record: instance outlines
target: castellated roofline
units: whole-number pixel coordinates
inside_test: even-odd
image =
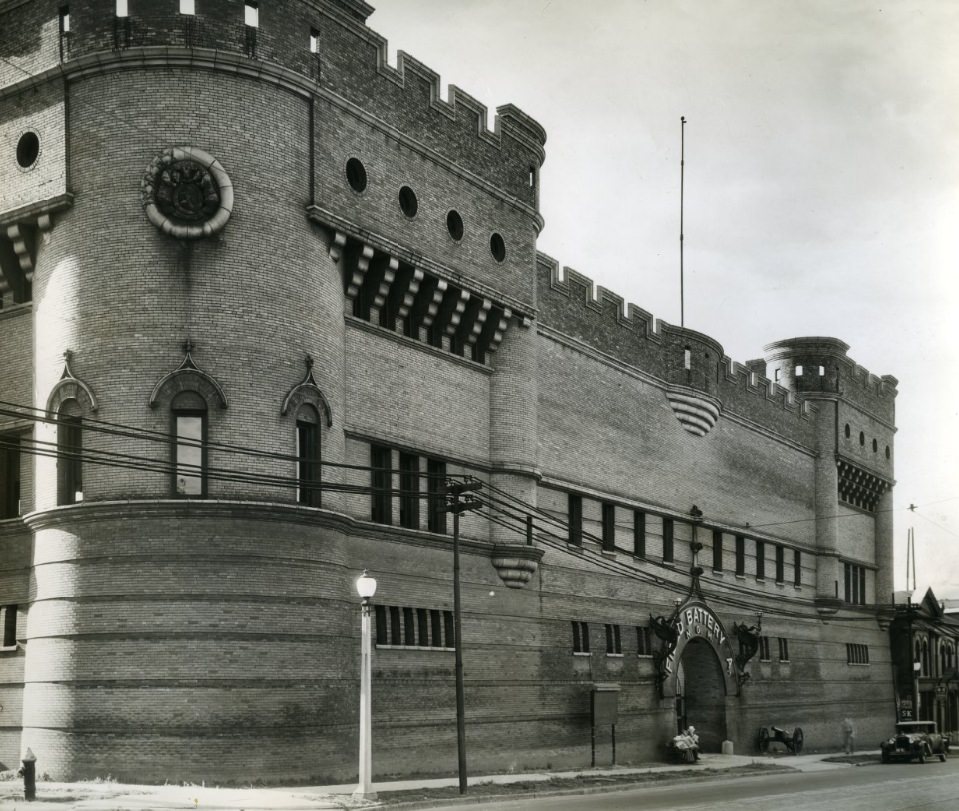
[[[886,420],[890,420],[898,381],[893,376],[876,377],[847,357],[848,345],[834,337],[806,336],[767,344],[766,357],[738,363],[726,355],[721,344],[709,335],[668,323],[600,285],[571,267],[561,267],[558,261],[545,253],[537,252],[539,320],[550,333],[566,335],[655,378],[664,380],[671,386],[681,383],[684,376],[694,379],[703,393],[721,395],[724,408],[753,413],[748,403],[758,397],[782,411],[808,417],[818,411],[814,397],[846,398]],[[767,362],[776,357],[799,364],[828,363],[831,376],[821,378],[819,391],[812,391],[809,385],[799,387],[767,377]],[[691,354],[691,367],[683,368],[683,356],[687,349]]]

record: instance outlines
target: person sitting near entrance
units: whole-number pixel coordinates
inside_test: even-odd
[[[691,725],[685,730],[673,738],[673,744],[674,748],[685,755],[687,760],[694,761],[699,760],[699,739],[694,726]]]

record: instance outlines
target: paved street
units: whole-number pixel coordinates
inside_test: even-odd
[[[728,779],[724,778],[669,786],[646,786],[621,792],[521,800],[483,805],[491,811],[640,811],[690,811],[694,809],[756,811],[783,808],[801,811],[918,811],[959,808],[959,757],[945,763],[872,765],[851,768]],[[450,811],[461,806],[434,807],[434,811]]]

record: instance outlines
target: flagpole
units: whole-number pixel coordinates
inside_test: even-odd
[[[683,243],[684,239],[683,228],[684,190],[684,129],[686,120],[684,116],[681,117],[681,184],[680,207],[680,281],[681,327],[684,327],[684,275],[683,252]]]

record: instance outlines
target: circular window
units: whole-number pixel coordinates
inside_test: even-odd
[[[891,448],[887,445],[885,448],[885,455],[886,459],[890,459],[891,454],[890,449]]]
[[[26,131],[20,138],[17,144],[16,151],[16,159],[19,166],[25,169],[32,167],[38,159],[40,150],[40,142],[37,133],[32,131]]]
[[[865,437],[863,432],[860,432],[859,439],[859,444],[862,446],[866,445],[865,444]]]
[[[347,179],[352,189],[357,192],[363,192],[367,186],[367,176],[365,168],[361,162],[355,158],[351,158],[347,161],[346,168]]]
[[[503,262],[506,256],[506,250],[505,243],[502,236],[498,233],[494,232],[491,236],[490,241],[490,250],[492,255],[497,262]]]
[[[844,432],[846,439],[850,438],[851,432],[850,425],[846,423],[845,427]]]
[[[447,216],[447,227],[450,235],[456,242],[462,239],[464,232],[463,220],[457,211],[451,210]]]
[[[399,204],[402,211],[407,217],[412,218],[416,215],[418,208],[418,203],[417,198],[413,190],[408,186],[402,186],[399,192]]]

